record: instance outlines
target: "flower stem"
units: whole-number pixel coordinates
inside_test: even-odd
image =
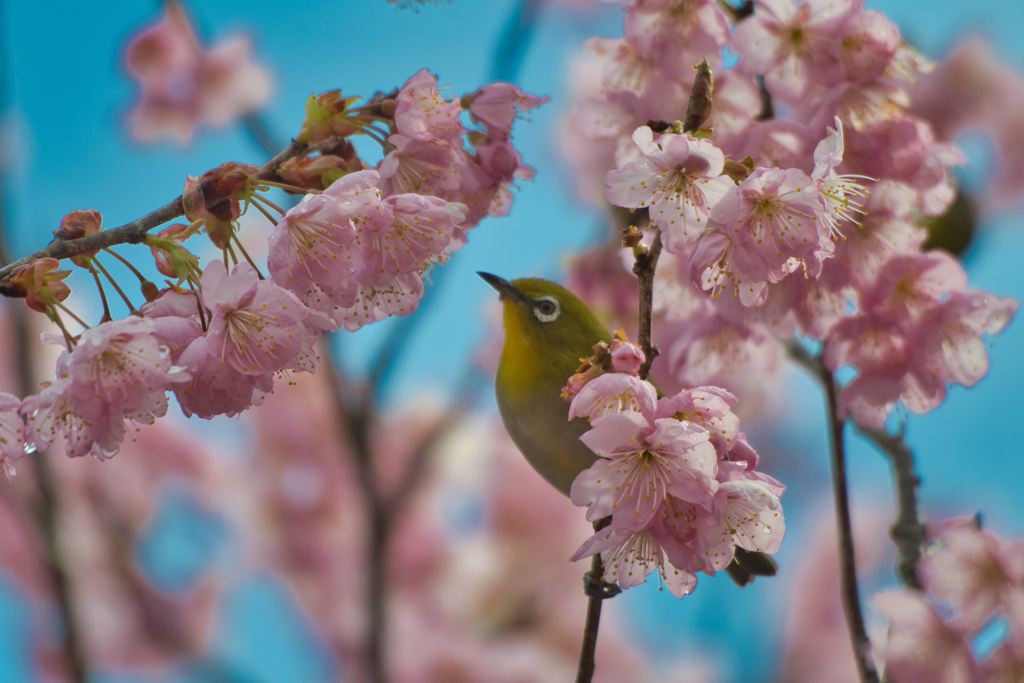
[[[98,272],[93,268],[89,268],[90,272],[93,276],[100,295],[104,313],[101,322],[111,321],[113,319],[111,315],[106,295]]]
[[[109,273],[102,265],[97,258],[93,257],[92,262],[103,274],[115,289],[124,301],[132,314],[137,312],[130,300]]]
[[[868,439],[889,458],[892,464],[897,507],[897,516],[890,530],[890,534],[897,548],[898,554],[896,566],[897,574],[904,585],[911,588],[923,589],[916,573],[916,566],[922,554],[922,548],[926,539],[926,529],[919,516],[917,492],[920,481],[915,472],[913,454],[903,438],[902,430],[898,435],[891,435],[883,430],[870,429],[858,426],[857,430]]]
[[[273,209],[279,212],[283,216],[288,212],[266,198],[257,193],[253,193],[251,196],[254,201],[260,202]],[[276,220],[275,223],[276,226]]]
[[[117,259],[132,272],[133,272],[140,281],[144,283],[149,280],[125,258],[116,252],[104,246],[103,251],[110,254]]]
[[[262,207],[260,203],[256,201],[252,201],[249,205],[253,206],[263,214],[268,220],[272,224],[276,227],[278,224],[278,220],[274,218],[271,214]],[[255,194],[254,197],[255,200]]]
[[[89,328],[91,327],[87,324],[72,311],[60,301],[55,304],[67,313],[85,330],[91,329]],[[107,318],[108,321],[111,318]]]
[[[265,278],[254,261],[247,252],[241,242],[237,235],[233,235],[234,240],[246,261],[255,269],[259,280],[264,280]]]

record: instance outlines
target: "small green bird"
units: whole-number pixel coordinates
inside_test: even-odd
[[[489,273],[477,273],[498,292],[503,306],[504,341],[496,379],[496,397],[502,421],[513,441],[534,469],[547,481],[568,497],[575,477],[594,463],[598,457],[578,438],[591,427],[585,418],[568,419],[569,403],[560,395],[569,377],[575,373],[582,360],[592,355],[594,345],[601,341],[611,344],[612,337],[606,328],[582,301],[566,289],[550,281],[534,278],[509,281]],[[737,548],[734,562],[726,569],[734,581],[742,587],[759,575],[774,575],[777,566],[770,556]]]
[[[611,335],[585,304],[565,288],[544,279],[519,279],[512,282],[482,271],[480,276],[499,292],[502,303],[505,337],[496,380],[496,395],[500,414],[511,438],[535,470],[558,490],[568,496],[573,481],[581,471],[590,467],[598,457],[578,438],[590,428],[585,417],[568,421],[569,404],[561,396],[562,389],[584,359],[593,353],[592,347],[599,341],[612,342]]]

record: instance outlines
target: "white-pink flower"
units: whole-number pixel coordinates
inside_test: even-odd
[[[990,530],[979,528],[973,519],[958,519],[946,524],[944,531],[918,565],[917,570],[925,587],[937,598],[950,603],[954,611],[954,622],[961,628],[972,631],[981,628],[997,613],[1024,618],[1024,541],[1017,539],[1004,540]]]
[[[658,540],[650,530],[645,529],[635,532],[623,531],[607,527],[588,539],[570,559],[574,561],[600,553],[604,563],[604,580],[611,579],[624,589],[646,582],[649,574],[657,571],[660,579],[675,597],[681,598],[693,591],[697,582],[696,576],[691,572],[679,569],[666,562],[665,554]]]
[[[887,592],[877,595],[874,602],[890,621],[887,640],[882,644],[875,644],[874,651],[884,662],[886,678],[901,683],[971,683],[974,679],[975,667],[966,632],[943,622],[923,592],[903,590]]]
[[[228,364],[241,374],[258,376],[296,366],[299,359],[305,330],[302,324],[308,314],[305,307],[294,294],[269,281],[259,279],[256,270],[246,263],[236,265],[229,276],[223,262],[214,261],[205,268],[202,278],[203,299],[211,314],[207,335],[211,353],[216,354],[220,361]]]
[[[466,206],[448,202],[437,197],[417,194],[402,194],[389,196],[384,202],[384,220],[372,223],[361,223],[357,230],[362,262],[357,277],[362,285],[386,284],[398,274],[421,273],[449,248],[454,232],[465,216]]]
[[[624,412],[609,414],[592,421],[592,428],[579,438],[600,457],[590,468],[580,473],[572,484],[570,498],[577,506],[589,506],[587,517],[591,522],[611,515],[614,529],[634,531],[645,528],[650,522],[668,493],[692,503],[708,503],[719,488],[714,477],[717,471],[717,457],[706,430],[694,424],[673,419],[658,419],[650,422],[640,413]]]
[[[644,156],[644,160],[629,163],[620,170],[610,171],[605,178],[605,197],[611,204],[631,209],[648,207],[652,223],[662,231],[666,247],[670,252],[679,252],[695,242],[709,226],[709,221],[730,222],[736,218],[738,208],[735,185],[731,179],[721,175],[724,163],[724,154],[709,141],[696,139],[688,135],[663,134],[655,143],[651,128],[642,125],[633,133],[633,140]]]
[[[727,391],[718,387],[699,387],[685,390],[670,398],[666,397],[659,400],[656,414],[658,418],[671,417],[699,425],[708,431],[710,440],[719,455],[723,456],[731,450],[739,431],[739,419],[730,409],[737,401],[736,397]]]
[[[844,150],[843,127],[838,115],[835,119],[836,129],[827,128],[828,135],[817,146],[814,152],[815,167],[810,178],[815,181],[824,210],[821,220],[830,238],[835,239],[844,236],[839,227],[846,222],[858,223],[857,217],[865,212],[858,200],[869,196],[866,188],[857,181],[861,176],[839,175],[834,170],[842,161]]]
[[[187,143],[200,125],[221,126],[242,115],[259,109],[266,101],[271,91],[271,81],[268,73],[251,62],[249,41],[243,38],[233,38],[206,51],[200,45],[181,7],[170,3],[163,19],[136,36],[128,47],[126,61],[128,69],[141,85],[141,99],[129,116],[136,138],[146,140],[165,135]]]
[[[729,45],[740,57],[739,68],[748,73],[763,74],[766,88],[774,96],[787,103],[799,104],[813,85],[833,85],[846,76],[837,53],[837,44],[841,26],[855,4],[852,0],[806,0],[799,4],[794,0],[757,0],[754,15],[740,22],[732,34]]]
[[[39,394],[26,399],[24,411],[29,422],[29,438],[39,449],[46,448],[62,431],[67,442],[67,454],[74,457],[91,453],[100,459],[112,457],[120,448],[126,429],[125,421],[150,424],[166,413],[168,403],[165,391],[189,380],[189,374],[172,363],[169,349],[157,335],[154,321],[132,315],[125,319],[103,323],[82,333],[74,347],[62,353],[57,364],[57,379]],[[64,338],[52,337],[53,343],[65,344]]]
[[[11,481],[16,475],[15,463],[25,455],[25,422],[21,411],[22,401],[15,396],[4,392],[0,392],[0,463],[7,478]]]
[[[732,257],[734,267],[752,282],[779,281],[787,272],[787,263],[790,259],[803,260],[810,258],[819,247],[818,221],[824,210],[814,182],[799,169],[758,168],[739,185],[740,208],[736,220],[722,229],[734,246]]]
[[[462,98],[462,106],[469,110],[472,121],[484,125],[487,135],[507,139],[518,113],[525,113],[549,101],[548,97],[538,97],[524,92],[515,85],[500,82],[487,85],[473,93]]]
[[[398,134],[407,137],[423,141],[435,139],[451,140],[462,136],[463,128],[459,118],[461,106],[458,100],[445,100],[438,91],[436,77],[431,75],[427,69],[423,69],[410,78],[402,87],[396,99],[394,119]]]
[[[657,391],[651,383],[627,373],[606,373],[589,380],[581,388],[577,389],[569,409],[568,420],[583,416],[592,421],[609,414],[628,412],[638,413],[649,419],[653,418],[657,402]]]

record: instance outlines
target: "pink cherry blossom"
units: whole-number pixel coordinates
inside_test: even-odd
[[[900,255],[893,258],[880,270],[874,286],[862,295],[862,308],[881,324],[899,325],[906,329],[919,320],[929,311],[938,306],[942,297],[952,293],[962,291],[966,286],[966,275],[958,262],[951,256],[943,252],[933,251],[914,255]]]
[[[894,180],[906,183],[919,193],[919,210],[927,216],[938,216],[946,211],[955,197],[951,168],[965,163],[962,154],[950,145],[935,141],[933,132],[927,122],[908,116],[899,116],[860,131],[853,129],[846,135],[844,157],[847,169],[852,172],[873,178]]]
[[[177,388],[175,393],[184,414],[188,417],[196,415],[207,420],[219,415],[235,416],[252,406],[261,405],[265,396],[272,390],[274,381],[273,372],[268,371],[257,374],[240,372],[231,363],[225,362],[222,346],[211,336],[205,335],[195,339],[182,353],[178,361],[192,377],[192,381]]]
[[[689,85],[693,75],[691,66],[700,62],[701,58],[706,57],[712,62],[712,69],[718,69],[721,50],[729,37],[729,22],[723,11],[711,0],[645,0],[627,5],[623,29],[626,40],[668,75]]]
[[[815,167],[811,177],[816,183],[824,209],[821,220],[830,238],[835,239],[844,235],[839,226],[848,222],[857,223],[857,217],[864,212],[858,199],[868,196],[866,188],[858,182],[860,176],[840,175],[833,170],[842,162],[844,150],[842,121],[835,116],[836,129],[827,128],[828,135],[819,143],[814,152]]]
[[[737,219],[722,229],[734,246],[732,258],[735,269],[754,282],[777,281],[787,274],[786,264],[789,259],[803,260],[811,257],[819,248],[818,222],[824,211],[816,186],[810,178],[797,169],[768,169],[758,168],[739,185],[740,208]]]
[[[864,204],[864,216],[856,226],[844,232],[844,239],[836,243],[835,266],[843,271],[844,278],[860,290],[865,291],[875,282],[882,269],[894,256],[917,254],[927,237],[927,232],[914,222],[914,210],[917,194],[912,188],[902,183],[886,180],[872,185],[871,194]]]
[[[614,372],[637,376],[639,369],[644,362],[645,358],[643,351],[639,346],[626,341],[617,340],[613,341],[610,347],[610,351]]]
[[[622,39],[595,38],[587,39],[585,46],[603,65],[603,84],[607,90],[629,92],[638,96],[643,94],[656,70],[653,60],[636,49],[632,44]]]
[[[460,159],[462,152],[445,140],[421,139],[397,134],[391,136],[387,141],[394,147],[381,162],[378,168],[381,179],[381,190],[386,195],[411,192],[427,194],[440,194],[447,190],[454,190],[460,187]]]
[[[322,288],[333,288],[343,284],[350,276],[354,267],[352,243],[356,236],[352,221],[354,206],[342,208],[336,192],[306,195],[299,204],[288,211],[275,228],[269,242],[268,267],[272,281],[301,297],[315,283]],[[361,195],[376,196],[373,172],[361,172],[347,176],[331,186],[350,184],[354,176],[362,176]]]
[[[267,72],[251,63],[249,42],[243,38],[233,38],[205,51],[198,41],[181,7],[170,3],[163,19],[134,38],[127,50],[126,61],[128,69],[141,85],[141,99],[129,116],[136,138],[146,140],[165,135],[187,143],[200,125],[223,126],[239,116],[257,110],[266,102],[271,90],[271,82]]]
[[[1020,538],[1005,540],[990,530],[979,528],[973,519],[958,519],[947,522],[942,533],[918,565],[918,572],[927,590],[939,599],[950,603],[954,611],[953,623],[959,628],[972,631],[981,628],[997,613],[1009,614],[1015,617],[1024,616],[1024,543]]]
[[[578,389],[571,403],[568,415],[569,420],[579,417],[585,417],[592,421],[606,415],[627,412],[637,413],[649,417],[654,416],[657,400],[657,392],[652,384],[630,374],[616,372],[603,374],[587,381],[584,386]]]
[[[875,603],[890,621],[887,642],[875,646],[875,653],[884,661],[886,678],[903,683],[971,683],[974,679],[974,661],[963,631],[943,622],[922,592],[904,590],[882,593],[875,597]]]
[[[22,401],[12,394],[0,392],[0,463],[8,480],[12,480],[16,475],[15,463],[25,455],[25,422],[21,410]]]
[[[731,406],[736,404],[737,398],[727,391],[718,387],[699,387],[684,390],[670,398],[659,399],[656,413],[657,417],[672,417],[699,425],[709,432],[711,442],[721,457],[732,449],[739,430],[739,419],[731,410]]]
[[[710,293],[711,298],[721,297],[723,293],[738,301],[745,306],[760,306],[765,302],[767,294],[767,278],[752,278],[744,271],[740,270],[736,264],[737,247],[724,233],[716,229],[708,232],[699,240],[691,252],[689,262],[691,279],[695,285]]]
[[[610,203],[627,208],[649,207],[652,223],[661,229],[667,249],[672,252],[679,252],[695,242],[708,226],[709,219],[722,222],[734,221],[737,212],[736,189],[732,180],[721,175],[724,159],[723,153],[707,141],[695,139],[688,135],[663,134],[656,143],[651,128],[643,126],[634,131],[633,139],[645,158],[641,161],[628,164],[620,170],[609,172],[605,179],[606,197]]]
[[[362,260],[357,278],[364,285],[387,283],[396,275],[407,273],[421,273],[448,248],[457,225],[464,220],[466,207],[460,204],[450,203],[437,197],[414,194],[403,194],[389,196],[384,202],[385,221],[360,223],[357,231]]]
[[[461,106],[458,100],[445,100],[438,91],[436,77],[431,75],[427,69],[423,69],[410,78],[402,87],[397,96],[394,119],[398,134],[404,137],[427,142],[435,139],[450,140],[461,137],[463,129],[459,118]]]
[[[635,532],[622,531],[609,526],[588,539],[572,557],[573,562],[599,552],[603,558],[605,571],[603,579],[610,578],[624,589],[646,582],[649,574],[657,571],[660,579],[676,597],[681,598],[693,591],[696,586],[696,577],[692,573],[680,570],[667,563],[662,547],[652,532],[645,529]]]
[[[122,320],[106,322],[82,333],[73,349],[62,353],[57,364],[57,379],[39,394],[26,399],[24,410],[29,422],[29,437],[39,449],[46,448],[62,431],[66,439],[68,456],[75,457],[91,453],[99,459],[109,458],[118,452],[126,430],[125,420],[149,424],[165,414],[168,406],[166,391],[189,380],[189,375],[171,362],[169,350],[157,336],[155,323],[143,318],[133,316]],[[53,343],[67,344],[62,338],[53,337]]]
[[[694,424],[673,419],[657,419],[650,423],[640,414],[627,412],[610,414],[592,421],[592,428],[581,436],[581,440],[600,457],[590,468],[580,473],[571,486],[570,499],[578,506],[589,505],[586,518],[592,522],[612,514],[612,526],[617,529],[634,531],[646,527],[653,518],[664,498],[669,493],[689,502],[707,503],[719,488],[715,479],[717,458],[707,431]]]
[[[369,285],[360,283],[357,287],[353,303],[346,305],[333,304],[329,301],[325,301],[325,309],[331,309],[330,316],[335,323],[351,332],[357,331],[367,324],[379,321],[391,316],[407,316],[415,311],[424,291],[423,279],[418,272],[394,274],[384,281],[377,280],[377,284]]]
[[[835,48],[841,26],[854,5],[853,0],[807,0],[800,4],[793,0],[757,0],[754,15],[740,22],[732,34],[729,45],[740,57],[739,67],[748,73],[764,75],[765,86],[772,95],[787,103],[798,104],[814,84],[829,85],[838,82],[844,75]]]
[[[305,332],[302,322],[308,315],[306,308],[293,294],[269,281],[258,279],[257,271],[245,263],[237,265],[229,275],[222,262],[214,261],[204,269],[202,280],[204,302],[211,312],[207,335],[212,353],[243,375],[259,376],[296,366],[299,359]]]
[[[524,92],[515,85],[500,82],[486,85],[472,94],[462,98],[462,107],[469,110],[472,121],[483,125],[488,135],[503,139],[508,138],[517,115],[527,112],[549,101],[548,97],[538,97]]]

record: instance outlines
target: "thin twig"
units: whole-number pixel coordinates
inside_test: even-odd
[[[584,592],[589,597],[580,656],[575,683],[591,683],[595,671],[596,647],[603,601],[620,593],[621,589],[617,585],[605,583],[603,561],[600,553],[595,553],[592,558],[591,570],[584,576]],[[605,517],[595,522],[592,527],[596,533],[611,524],[611,517]]]
[[[652,343],[653,289],[655,270],[662,248],[661,236],[659,230],[646,254],[637,255],[632,271],[638,276],[640,294],[639,315],[638,344],[644,352],[645,360],[639,371],[639,377],[644,380],[648,376],[651,366],[659,351]]]
[[[837,387],[834,377],[819,357],[812,357],[799,343],[791,342],[788,347],[790,356],[815,375],[825,388],[827,400],[827,423],[832,443],[832,470],[833,492],[835,503],[840,559],[841,596],[861,683],[879,683],[879,678],[874,665],[861,607],[856,575],[856,565],[846,476],[844,430],[845,420],[838,417]]]
[[[922,549],[926,539],[926,526],[922,523],[919,513],[917,491],[920,481],[915,472],[913,454],[903,438],[902,430],[898,435],[890,435],[886,431],[857,426],[857,431],[866,437],[881,451],[887,456],[892,464],[897,506],[897,516],[890,530],[890,535],[896,546],[898,554],[896,566],[896,573],[905,586],[919,589],[923,589],[916,573],[916,566],[922,554]]]
[[[166,205],[127,224],[74,240],[54,240],[47,247],[32,254],[0,268],[0,280],[7,278],[15,268],[45,257],[60,259],[69,258],[86,252],[110,247],[121,244],[140,244],[151,229],[184,215],[181,195]],[[278,167],[289,159],[303,154],[309,146],[293,140],[288,146],[260,168],[255,176],[257,180],[272,179]]]

